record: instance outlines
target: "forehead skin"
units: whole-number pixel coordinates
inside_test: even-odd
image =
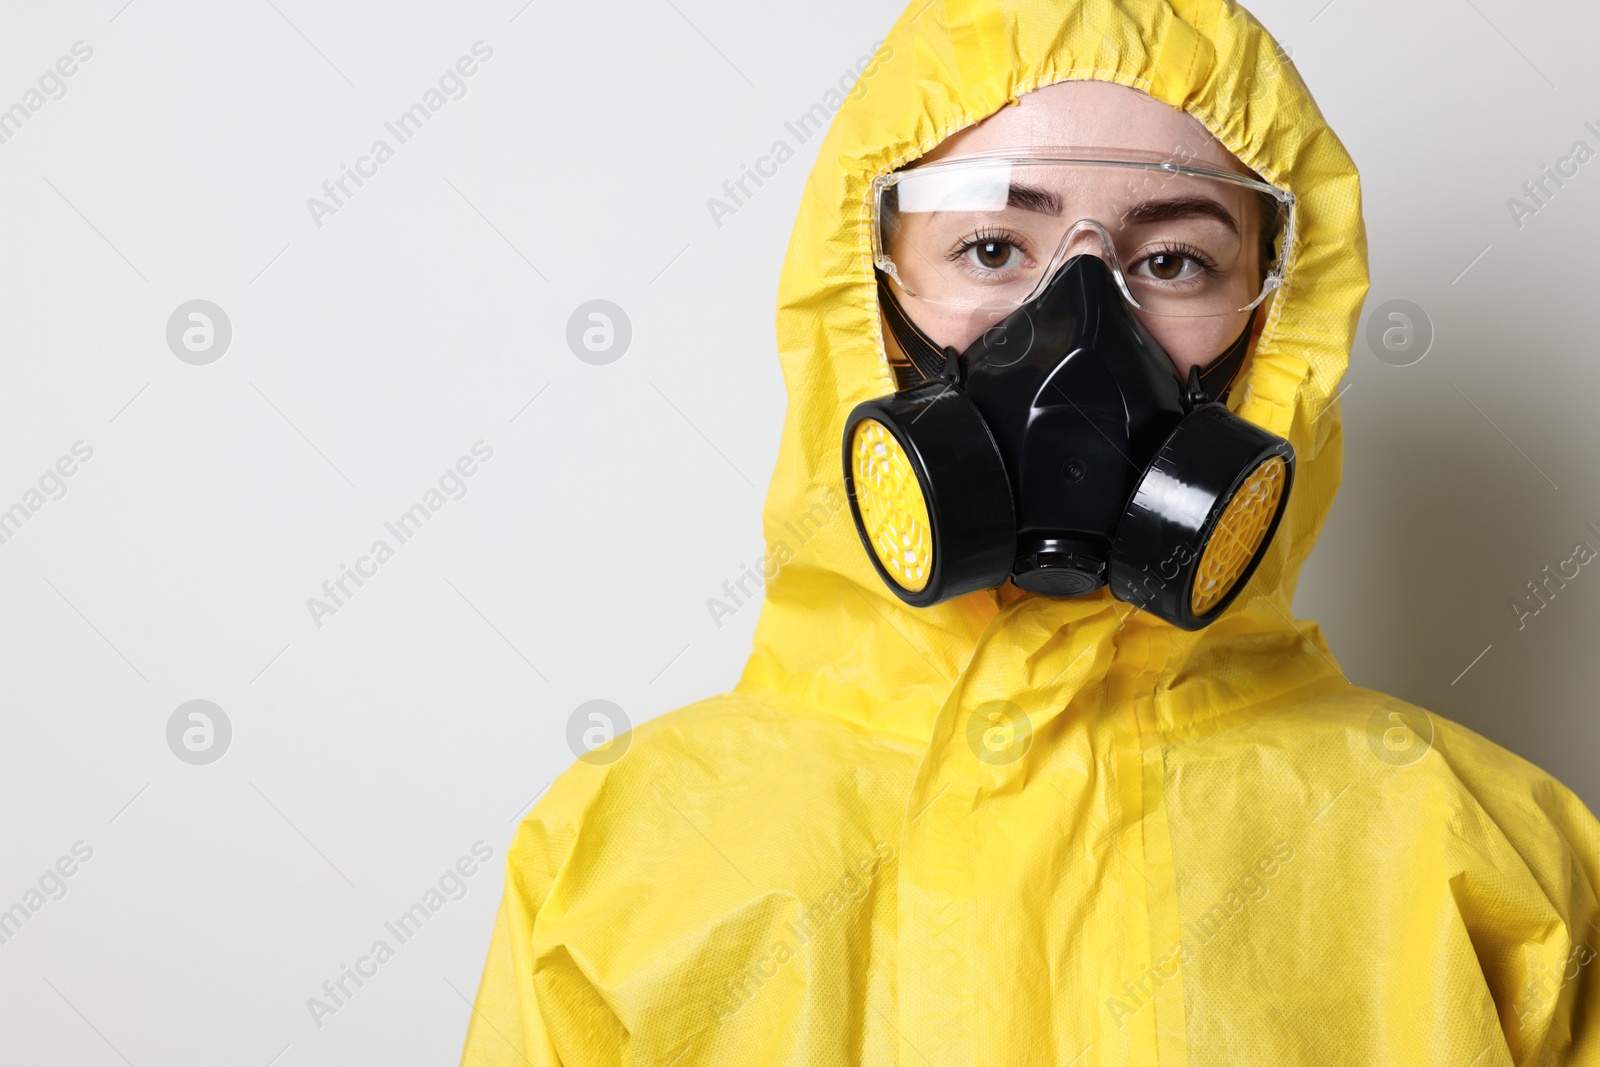
[[[1114,83],[1097,81],[1063,81],[1019,96],[1017,105],[1007,106],[977,124],[953,134],[920,160],[928,163],[944,157],[982,151],[1038,146],[1104,149],[1114,156],[1118,150],[1138,150],[1173,156],[1177,160],[1251,177],[1257,176],[1221,144],[1198,120],[1136,89]]]

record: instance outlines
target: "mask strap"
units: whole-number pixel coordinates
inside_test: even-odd
[[[1259,308],[1251,310],[1249,319],[1240,335],[1232,345],[1208,364],[1199,374],[1200,383],[1210,397],[1217,402],[1225,401],[1248,352],[1252,332]]]
[[[880,307],[895,339],[903,353],[925,380],[938,377],[944,370],[948,353],[926,335],[904,312],[885,272],[877,271]]]

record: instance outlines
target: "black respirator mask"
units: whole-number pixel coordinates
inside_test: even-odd
[[[1077,597],[1109,585],[1113,595],[1187,631],[1212,623],[1241,592],[1264,555],[1286,508],[1295,470],[1290,443],[1238,417],[1222,404],[1247,352],[1256,311],[1237,340],[1205,367],[1180,378],[1166,352],[1128,307],[1110,267],[1099,256],[1082,254],[1065,261],[1033,299],[1013,310],[963,351],[938,347],[906,317],[886,278],[879,276],[881,305],[892,332],[923,380],[853,408],[843,432],[843,469],[851,511],[864,548],[881,578],[904,602],[921,608],[1011,579],[1021,590],[1052,597]]]

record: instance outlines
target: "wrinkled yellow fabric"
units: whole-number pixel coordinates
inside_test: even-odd
[[[1342,439],[1336,385],[1344,373],[1368,278],[1357,172],[1292,66],[1248,13],[1226,0],[1090,0],[994,3],[914,0],[832,123],[806,187],[782,277],[776,330],[790,400],[763,518],[769,549],[786,563],[768,585],[750,659],[734,690],[645,722],[620,761],[569,768],[519,826],[462,1063],[470,1065],[1073,1065],[1600,1065],[1598,824],[1574,794],[1537,768],[1456,724],[1345,680],[1315,622],[1291,618],[1293,587],[1340,484]],[[990,590],[919,611],[883,588],[860,544],[843,497],[839,448],[844,416],[856,402],[890,391],[868,248],[870,182],[1034,88],[1064,79],[1104,79],[1136,87],[1196,118],[1251,168],[1297,195],[1301,217],[1285,283],[1232,407],[1294,443],[1300,466],[1286,518],[1247,592],[1210,628],[1187,634],[1101,594],[1072,601]],[[1021,756],[994,760],[991,730]]]

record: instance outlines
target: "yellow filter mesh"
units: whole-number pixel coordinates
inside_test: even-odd
[[[914,470],[899,441],[881,422],[867,418],[857,424],[852,435],[852,466],[857,502],[864,528],[880,563],[905,590],[916,593],[925,587],[931,572],[932,556],[931,534],[925,500]]]
[[[1197,570],[1191,594],[1191,611],[1198,618],[1211,610],[1234,586],[1254,556],[1276,513],[1286,480],[1286,465],[1282,457],[1273,456],[1256,468],[1227,505],[1206,546]]]

